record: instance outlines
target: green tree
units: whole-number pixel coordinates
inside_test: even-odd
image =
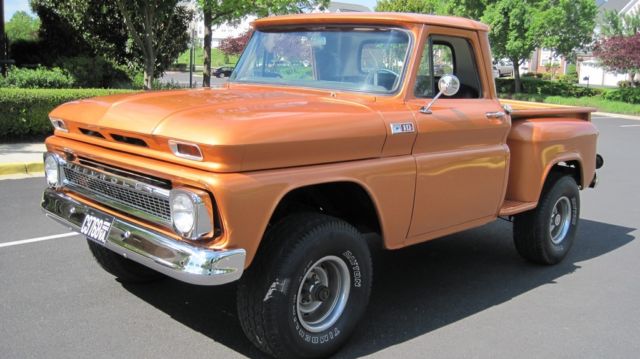
[[[470,18],[478,20],[482,15],[488,3],[494,2],[491,0],[379,0],[376,7],[376,11],[407,12],[442,15],[452,15]]]
[[[537,37],[540,41],[540,46],[549,49],[553,49],[556,54],[564,56],[567,59],[574,59],[576,50],[581,48],[593,42],[593,34],[596,23],[597,7],[593,0],[544,0],[539,4],[540,9],[533,25],[536,29]]]
[[[535,25],[540,12],[537,1],[513,0],[500,0],[487,7],[481,20],[492,28],[489,35],[493,53],[496,58],[509,58],[513,64],[514,69],[515,87],[515,92],[521,92],[521,83],[519,67],[532,53],[540,44],[540,40],[537,36],[538,31]]]
[[[171,63],[181,53],[186,50],[189,38],[187,31],[192,14],[183,6],[179,5],[179,0],[115,0],[118,9],[124,20],[129,36],[135,45],[136,50],[142,54],[142,63],[144,71],[144,83],[145,89],[151,89],[153,81],[163,70],[165,66]],[[159,74],[155,71],[159,68]]]
[[[40,25],[40,19],[32,17],[24,11],[17,11],[5,25],[5,30],[7,38],[12,42],[21,40],[28,41],[32,41],[38,39],[38,32]]]
[[[210,87],[211,67],[211,30],[212,26],[221,24],[227,22],[236,22],[248,15],[256,15],[261,17],[271,15],[291,13],[299,13],[305,10],[319,5],[324,6],[328,5],[329,0],[198,0],[198,5],[202,11],[205,30],[204,33],[204,56],[203,87]]]
[[[32,7],[38,12],[51,12],[52,18],[62,20],[78,34],[93,51],[117,63],[144,70],[144,87],[150,90],[154,78],[158,77],[187,47],[188,37],[187,28],[192,16],[191,12],[177,0],[116,0],[107,2],[102,0],[31,0]]]
[[[603,15],[599,22],[601,33],[604,37],[625,36],[631,36],[640,33],[640,12],[633,14],[619,15],[617,11],[607,10]]]

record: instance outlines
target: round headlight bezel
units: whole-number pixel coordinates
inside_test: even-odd
[[[183,188],[176,188],[171,190],[169,200],[171,215],[171,222],[174,232],[184,238],[192,240],[197,240],[213,232],[213,219],[207,208],[206,194],[193,191]],[[185,218],[190,213],[191,219],[185,222]]]

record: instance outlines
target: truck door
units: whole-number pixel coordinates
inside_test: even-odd
[[[510,120],[485,82],[492,77],[482,65],[484,59],[476,32],[448,28],[442,30],[431,26],[426,37],[412,95],[408,96],[408,105],[414,113],[417,127],[417,136],[412,152],[416,159],[417,174],[414,210],[408,236],[408,242],[417,241],[438,236],[479,225],[495,218],[504,197],[509,154],[506,139],[510,126]],[[420,108],[430,101],[438,93],[437,82],[444,74],[455,74],[461,81],[460,91],[452,97],[440,97],[432,107],[430,115],[420,112]]]

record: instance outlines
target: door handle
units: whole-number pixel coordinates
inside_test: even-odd
[[[506,116],[506,113],[502,111],[498,111],[494,112],[488,112],[486,113],[486,117],[489,119],[495,119],[502,118]]]

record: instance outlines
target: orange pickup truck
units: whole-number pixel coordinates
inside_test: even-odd
[[[227,84],[220,88],[155,92],[94,98],[64,104],[49,114],[56,133],[45,141],[48,151],[44,157],[47,184],[42,203],[46,215],[86,236],[90,250],[100,266],[124,281],[147,282],[167,276],[196,285],[215,285],[237,281],[237,314],[248,339],[264,352],[277,357],[320,357],[334,353],[348,339],[367,307],[373,281],[371,250],[376,244],[393,250],[489,223],[500,217],[513,221],[515,248],[526,260],[551,265],[563,260],[574,242],[580,209],[579,190],[596,186],[596,171],[604,161],[595,151],[598,132],[590,120],[592,109],[542,106],[518,102],[500,103],[496,96],[487,26],[467,19],[409,14],[350,13],[283,16],[254,21],[255,31]]]

